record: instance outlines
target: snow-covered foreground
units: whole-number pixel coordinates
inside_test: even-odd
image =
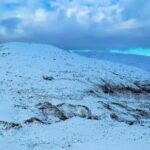
[[[75,150],[79,149],[96,150],[149,150],[150,144],[150,73],[139,69],[125,66],[95,59],[91,59],[76,55],[51,46],[36,44],[15,43],[1,44],[0,51],[0,99],[0,149],[7,150],[59,150],[63,149],[68,150]]]

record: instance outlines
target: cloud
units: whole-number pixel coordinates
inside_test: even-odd
[[[105,49],[114,48],[139,47],[141,46],[145,47],[149,47],[148,40],[150,36],[150,21],[149,17],[150,13],[150,4],[149,0],[100,0],[56,0],[2,0],[1,3],[0,8],[2,11],[0,19],[0,31],[1,41],[14,41],[16,40],[32,42],[41,42],[45,43],[54,44],[63,48],[69,48],[71,49],[78,48]],[[13,30],[13,36],[11,33]]]
[[[9,18],[1,20],[0,25],[1,23],[1,27],[2,25],[5,29],[6,27],[6,30],[11,32],[17,28],[17,27],[21,22],[22,21],[18,18],[14,17],[15,18]]]

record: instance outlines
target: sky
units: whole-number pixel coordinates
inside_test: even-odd
[[[150,48],[150,0],[0,0],[0,43],[13,41],[32,42],[45,43],[50,44],[66,49],[96,49],[100,50],[109,49],[116,49],[141,48]]]

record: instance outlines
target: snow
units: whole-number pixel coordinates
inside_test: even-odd
[[[45,126],[35,125],[29,127],[25,127],[18,131],[9,131],[5,136],[2,143],[0,148],[9,150],[14,149],[23,149],[21,150],[30,149],[41,150],[41,149],[45,150],[50,149],[55,150],[66,149],[70,150],[81,149],[108,150],[118,150],[123,149],[121,150],[131,149],[142,150],[140,149],[148,150],[150,145],[149,140],[150,132],[147,130],[140,127],[131,127],[124,125],[111,124],[110,122],[101,122],[85,120],[77,118],[72,119],[64,122],[55,124],[49,126]],[[143,135],[140,134],[143,133]]]
[[[83,149],[106,150],[134,150],[149,150],[150,144],[150,101],[149,103],[150,95],[149,91],[150,87],[150,72],[136,68],[103,60],[97,60],[93,58],[88,58],[80,56],[76,54],[70,53],[55,47],[49,45],[22,43],[8,43],[0,45],[0,85],[0,122],[0,149],[7,150],[16,150],[20,149],[25,150],[49,150],[59,150],[63,149],[68,150]],[[26,125],[25,121],[33,117],[43,120],[43,115],[48,120],[45,124],[32,122]],[[78,115],[65,120],[61,120],[58,115],[58,111],[60,114],[71,113]],[[110,88],[113,88],[115,94],[105,93],[101,86],[104,84],[110,84]],[[10,128],[5,128],[6,121],[9,126],[9,123],[17,123],[21,125],[21,128],[15,128],[11,126]],[[92,119],[84,117],[84,111],[87,107],[91,112],[91,118],[95,118],[97,119]],[[48,102],[45,109],[45,113],[36,106],[45,102]],[[61,104],[65,104],[63,111],[57,106]],[[45,76],[52,77],[52,80],[46,80],[42,77]],[[111,114],[116,114],[119,118],[111,118]],[[133,93],[137,90],[141,90],[140,93]],[[133,121],[134,125],[130,125]],[[78,111],[76,113],[72,111]]]

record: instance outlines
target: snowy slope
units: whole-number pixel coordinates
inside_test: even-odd
[[[150,144],[150,73],[139,69],[122,65],[112,63],[105,61],[87,58],[69,53],[53,46],[37,44],[13,43],[7,43],[0,46],[0,96],[0,149],[7,150],[42,150],[59,150],[63,149],[70,150],[75,149],[114,150],[134,150],[149,150]]]

